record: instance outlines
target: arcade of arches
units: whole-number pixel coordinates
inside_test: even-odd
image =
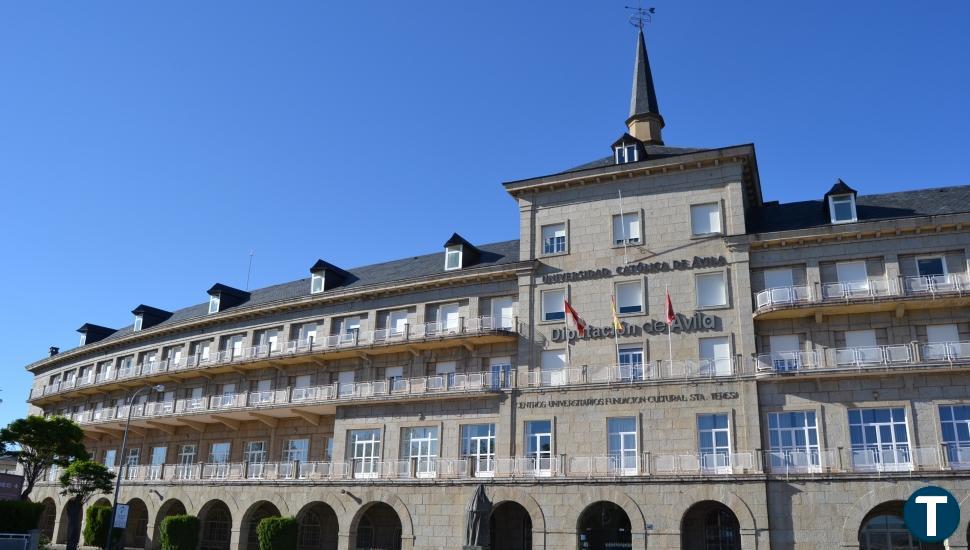
[[[867,514],[860,527],[859,534],[859,550],[880,550],[884,549],[899,550],[944,550],[943,544],[921,543],[913,538],[906,527],[903,520],[903,501],[890,501],[878,505]]]

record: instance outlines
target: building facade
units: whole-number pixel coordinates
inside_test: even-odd
[[[256,549],[255,526],[262,517],[291,514],[300,520],[300,548],[459,548],[466,544],[467,510],[480,486],[487,498],[488,537],[477,545],[494,549],[736,549],[919,548],[901,523],[902,502],[919,486],[937,484],[963,499],[970,485],[970,277],[970,186],[862,196],[841,180],[815,201],[784,204],[764,202],[753,145],[709,149],[668,147],[662,140],[663,126],[642,33],[637,41],[630,119],[609,157],[556,174],[503,184],[520,209],[519,240],[476,246],[455,233],[439,253],[352,269],[317,260],[306,279],[249,292],[216,283],[204,303],[171,312],[140,304],[131,326],[117,330],[86,323],[80,346],[26,366],[36,377],[29,398],[32,413],[71,416],[84,427],[90,452],[124,477],[121,500],[131,505],[125,546],[156,549],[159,523],[168,515],[187,512],[200,516],[204,549]],[[66,537],[64,506],[53,471],[33,496],[48,505],[42,526],[56,544]],[[968,548],[966,514],[947,548]],[[132,418],[128,449],[119,449],[127,416]]]

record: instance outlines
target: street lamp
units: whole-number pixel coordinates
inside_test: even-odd
[[[112,537],[117,511],[119,494],[122,480],[122,473],[128,465],[125,458],[125,453],[129,428],[135,399],[141,392],[150,391],[163,392],[165,388],[162,384],[152,386],[147,386],[140,389],[133,393],[128,404],[129,409],[124,431],[121,449],[121,459],[122,463],[117,475],[116,480],[112,510],[111,521],[109,527],[105,550],[111,550],[112,542]]]

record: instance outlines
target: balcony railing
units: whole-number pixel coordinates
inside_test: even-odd
[[[133,419],[147,419],[167,416],[259,408],[347,401],[362,399],[381,399],[411,396],[427,396],[497,391],[514,387],[514,372],[490,372],[460,373],[400,379],[391,384],[387,381],[373,381],[349,383],[338,383],[320,386],[231,393],[147,403],[134,405],[131,414]],[[129,405],[85,411],[72,416],[79,424],[117,421],[128,416]],[[398,388],[392,392],[392,386]]]
[[[517,332],[520,328],[518,319],[513,317],[475,317],[448,323],[428,323],[404,326],[402,330],[383,329],[351,332],[347,334],[333,335],[318,339],[310,338],[293,340],[273,346],[263,345],[239,349],[228,349],[203,355],[191,355],[179,358],[145,362],[138,365],[123,366],[117,370],[107,369],[95,375],[91,382],[99,384],[113,381],[206,367],[222,364],[324,352],[331,350],[389,344],[397,342],[409,342],[465,335],[473,335],[496,331]],[[69,387],[63,381],[31,389],[29,400],[75,389],[74,383]]]
[[[658,380],[710,379],[735,376],[746,372],[745,361],[737,357],[719,359],[703,359],[688,361],[677,361],[661,360],[649,363],[624,365],[567,367],[555,369],[540,369],[529,372],[529,385],[534,387],[560,386],[608,383],[628,383]]]
[[[892,345],[825,349],[806,351],[774,352],[755,356],[755,367],[758,372],[769,372],[786,373],[802,371],[848,369],[862,369],[870,367],[891,367],[963,363],[970,362],[970,342],[944,342],[923,344],[917,343]]]
[[[928,296],[933,298],[954,295],[962,296],[970,293],[970,275],[963,273],[936,276],[904,277],[895,280],[885,277],[868,279],[857,281],[843,281],[819,284],[817,288],[807,285],[800,285],[770,288],[754,293],[754,302],[755,312],[793,307],[806,304],[820,304],[859,301],[869,301],[883,298]]]

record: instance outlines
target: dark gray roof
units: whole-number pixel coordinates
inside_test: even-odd
[[[858,222],[898,218],[916,217],[970,212],[970,185],[963,185],[881,194],[856,196]],[[762,207],[754,208],[750,211],[747,225],[748,233],[757,233],[803,229],[827,225],[829,221],[824,200],[814,200],[783,204],[767,203]]]
[[[710,150],[706,148],[696,148],[674,147],[643,144],[647,157],[639,162],[683,155]],[[606,167],[615,165],[615,159],[614,154],[606,157],[571,168],[561,172],[562,174],[590,169]],[[630,163],[624,166],[634,166],[638,163]]]
[[[442,252],[365,266],[347,270],[353,277],[334,291],[341,291],[346,289],[371,286],[437,275],[445,275],[444,266],[445,256]],[[248,299],[233,308],[255,306],[280,301],[310,296],[310,277],[297,280],[251,291]],[[511,240],[479,246],[480,256],[476,264],[467,268],[470,269],[516,263],[519,259],[519,240]],[[207,316],[208,310],[208,301],[174,311],[171,317],[155,326],[163,326],[172,325],[189,319]],[[101,341],[108,341],[120,338],[132,333],[132,325],[116,331]],[[320,295],[325,296],[331,291],[325,291]]]
[[[645,44],[642,28],[638,34],[638,39],[633,79],[629,117],[633,118],[637,116],[650,113],[659,115],[660,113],[651,70]]]

